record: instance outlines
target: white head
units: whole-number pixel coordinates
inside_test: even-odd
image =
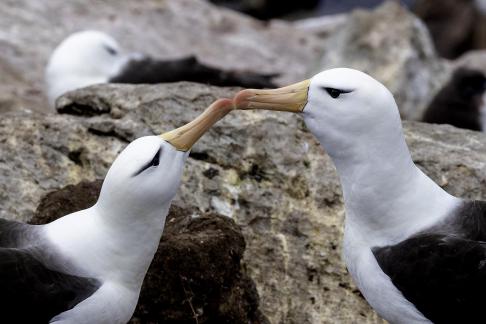
[[[365,73],[356,70],[344,68],[337,68],[324,71],[307,80],[283,88],[272,90],[244,90],[235,97],[235,105],[241,109],[265,109],[297,112],[302,114],[307,125],[336,163],[342,159],[355,159],[361,154],[370,154],[375,150],[384,150],[383,145],[395,146],[394,137],[403,138],[398,109],[392,95],[386,87]]]
[[[486,15],[486,0],[475,0],[475,4],[477,9],[481,12],[482,15]]]
[[[127,61],[127,56],[123,54],[119,45],[112,37],[102,32],[89,30],[73,33],[59,44],[52,54],[47,65],[45,73],[45,79],[47,87],[47,93],[50,105],[54,106],[55,100],[64,93],[75,89],[94,84],[105,83],[120,70]]]
[[[188,152],[178,150],[159,136],[147,136],[138,139],[129,144],[117,158],[112,165],[107,174],[97,203],[97,207],[110,211],[108,217],[117,222],[123,222],[128,218],[138,221],[144,217],[151,217],[165,212],[178,189],[184,164],[188,156]]]

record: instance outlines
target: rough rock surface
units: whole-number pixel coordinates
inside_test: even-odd
[[[345,66],[357,69],[368,73],[386,85],[394,94],[399,105],[402,118],[413,120],[419,119],[431,97],[444,83],[450,72],[450,66],[446,61],[438,58],[427,30],[423,23],[397,2],[389,1],[372,11],[356,10],[344,21],[338,23],[337,27],[332,28],[327,24],[322,31],[324,46],[320,63],[314,67],[314,73],[327,68]],[[327,16],[322,20],[330,20]]]
[[[40,225],[49,223],[61,217],[80,210],[86,209],[93,206],[97,201],[101,188],[103,180],[97,179],[98,180],[90,181],[84,180],[79,183],[72,185],[68,185],[63,188],[49,192],[42,197],[33,217],[28,222],[29,224]]]
[[[187,164],[182,185],[176,200],[179,206],[194,206],[204,212],[214,212],[231,217],[241,226],[247,245],[244,262],[249,275],[256,282],[262,312],[273,323],[381,323],[354,287],[341,260],[342,225],[344,213],[340,186],[333,165],[297,115],[283,113],[246,111],[231,113],[206,134],[194,147]],[[71,93],[58,102],[64,114],[57,116],[5,116],[0,122],[0,173],[1,217],[27,220],[46,192],[70,184],[102,177],[118,152],[132,139],[145,134],[156,134],[180,125],[192,119],[217,97],[232,96],[238,89],[226,89],[186,83],[155,86],[125,86],[107,85],[89,88]],[[445,126],[405,123],[405,131],[414,159],[421,168],[448,191],[461,197],[486,198],[486,138],[484,134]],[[105,101],[105,108],[93,115],[83,116],[67,115],[77,106],[90,107]]]
[[[235,323],[264,324],[268,322],[258,309],[258,294],[252,280],[242,272],[240,263],[245,249],[245,241],[239,228],[230,218],[213,213],[204,213],[194,208],[185,208],[173,205],[170,209],[163,235],[157,252],[146,276],[142,289],[139,302],[131,323]],[[102,183],[101,179],[90,182],[86,181],[51,192],[44,196],[30,223],[35,224],[45,224],[65,215],[91,206],[96,202]]]

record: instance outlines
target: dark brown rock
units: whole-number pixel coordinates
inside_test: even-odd
[[[254,283],[245,273],[240,264],[245,248],[245,241],[239,227],[230,218],[214,213],[202,213],[196,208],[187,208],[173,205],[167,217],[164,233],[157,252],[145,278],[137,308],[131,323],[248,323],[263,324],[269,322],[259,311],[259,297]],[[85,181],[75,185],[69,185],[57,191],[51,192],[44,196],[30,224],[37,224],[47,223],[72,212],[92,206],[96,202],[103,180]]]
[[[213,213],[201,213],[195,209],[186,209],[173,205],[168,216],[164,233],[159,249],[146,276],[135,318],[144,323],[265,323],[258,310],[258,296],[254,283],[240,270],[240,261],[246,246],[239,227],[229,218]]]
[[[65,215],[93,206],[96,202],[100,192],[103,180],[97,180],[93,181],[83,181],[76,185],[69,185],[60,190],[53,191],[48,193],[42,198],[33,218],[29,222],[30,224],[39,225],[49,223]]]

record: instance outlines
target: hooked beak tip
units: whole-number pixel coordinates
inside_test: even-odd
[[[244,89],[246,90],[242,90],[236,94],[233,100],[233,109],[245,110],[251,107],[251,99],[255,97],[256,95],[255,90],[251,89]]]
[[[220,98],[222,99],[218,99],[210,106],[213,106],[215,110],[221,110],[227,112],[231,112],[229,111],[234,110],[234,105],[233,100],[226,98]]]

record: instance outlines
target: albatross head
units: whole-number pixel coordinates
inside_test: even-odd
[[[68,91],[83,87],[88,85],[107,82],[109,78],[116,74],[127,61],[128,56],[123,54],[117,42],[110,36],[104,33],[97,31],[89,30],[74,33],[69,36],[60,43],[51,55],[45,71],[45,77],[47,88],[49,102],[53,107],[57,97]]]
[[[102,187],[97,207],[111,212],[117,221],[123,221],[124,214],[128,220],[145,216],[158,216],[163,211],[167,210],[178,189],[184,164],[192,146],[210,127],[229,112],[232,108],[232,102],[228,99],[220,99],[215,102],[193,121],[181,127],[158,136],[148,136],[137,139],[128,145],[116,159],[109,170]]]
[[[329,154],[335,158],[351,154],[356,156],[356,151],[373,149],[373,143],[387,143],[386,139],[395,134],[401,136],[401,129],[399,113],[392,94],[380,83],[365,73],[356,70],[344,68],[338,68],[324,71],[307,80],[282,88],[270,90],[255,90],[251,89],[243,90],[235,96],[234,103],[237,109],[263,109],[294,112],[302,114],[307,125],[312,132],[319,140]]]
[[[302,114],[306,124],[332,159],[340,177],[346,208],[346,214],[347,230],[353,234],[348,242],[357,240],[356,232],[360,233],[360,246],[386,244],[425,228],[447,214],[451,207],[457,205],[457,199],[444,191],[421,171],[413,162],[403,134],[398,108],[392,95],[382,84],[366,74],[352,69],[340,68],[321,72],[310,79],[287,87],[271,90],[243,90],[234,97],[234,107],[241,109],[265,109],[296,112]]]

